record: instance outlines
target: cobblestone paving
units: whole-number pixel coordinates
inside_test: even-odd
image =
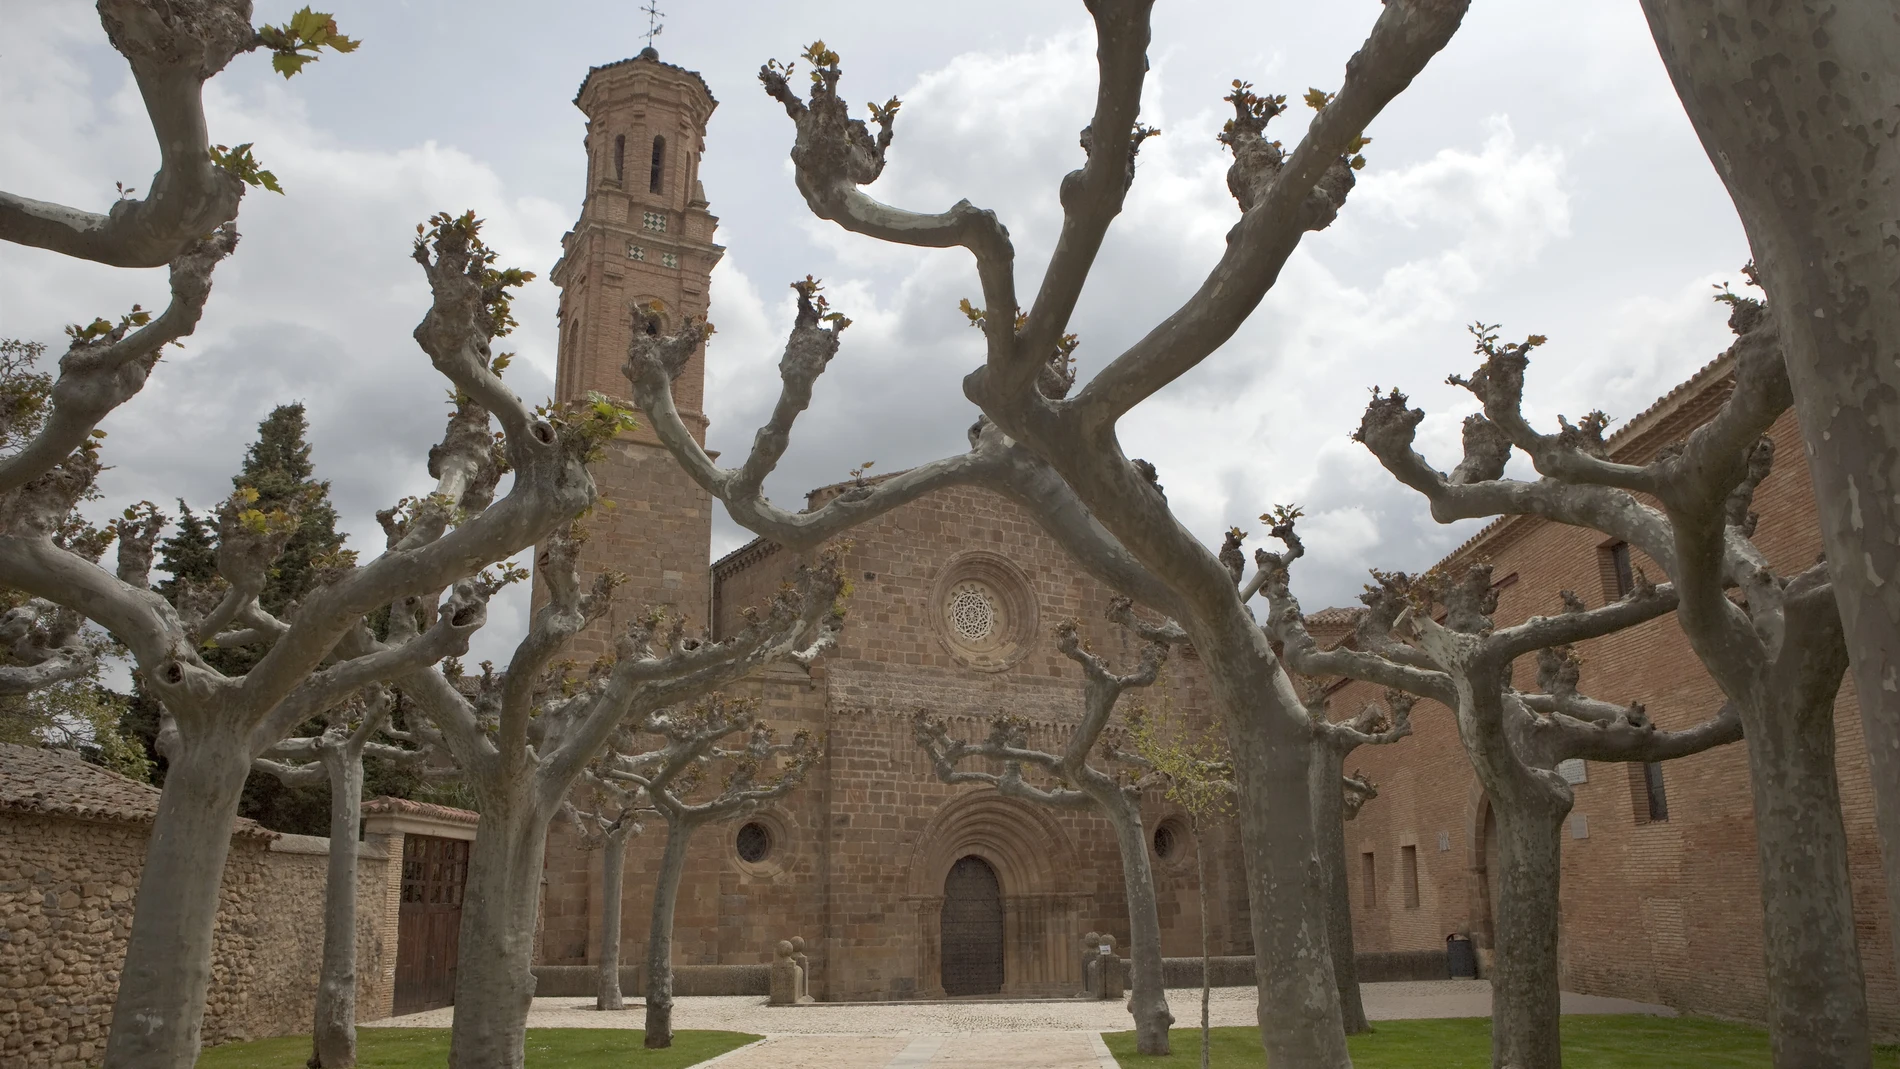
[[[928,1069],[952,1065],[977,1069],[1113,1069],[1097,1034],[1130,1029],[1132,1021],[1120,1002],[1061,1000],[1026,1002],[945,1001],[921,1003],[818,1004],[795,1007],[767,1007],[762,997],[679,997],[673,1014],[676,1028],[719,1029],[765,1034],[768,1040],[713,1060],[713,1069]],[[1490,987],[1484,980],[1365,984],[1363,990],[1368,1016],[1376,1020],[1485,1016],[1490,1012]],[[529,1027],[641,1028],[645,1015],[637,1003],[622,1013],[602,1013],[586,1000],[572,997],[534,999]],[[1223,988],[1212,991],[1210,1018],[1215,1027],[1256,1023],[1254,988]],[[1564,1013],[1644,1013],[1674,1016],[1672,1009],[1627,1000],[1564,993]],[[1178,989],[1167,992],[1178,1027],[1199,1024],[1199,989]],[[365,1027],[447,1027],[453,1019],[450,1008],[368,1023]]]

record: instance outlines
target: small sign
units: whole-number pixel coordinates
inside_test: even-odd
[[[1588,815],[1580,814],[1571,816],[1570,825],[1571,838],[1575,840],[1583,840],[1589,837]]]
[[[1587,783],[1587,767],[1584,760],[1575,758],[1562,761],[1557,764],[1556,769],[1570,785]]]
[[[1100,953],[1103,955],[1108,955],[1113,951],[1112,944],[1105,943],[1100,945]]]
[[[1451,848],[1451,844],[1450,837],[1448,832],[1442,831],[1438,833],[1438,848],[1440,852],[1448,852]]]

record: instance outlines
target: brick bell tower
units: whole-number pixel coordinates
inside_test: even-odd
[[[622,371],[633,329],[673,331],[685,316],[706,317],[710,272],[725,250],[711,240],[718,220],[711,215],[698,176],[706,124],[717,103],[699,74],[662,62],[650,46],[633,58],[589,69],[574,102],[586,115],[587,186],[579,219],[565,239],[551,279],[561,290],[556,392],[561,400],[582,399],[594,390],[630,405],[630,386]],[[612,443],[592,469],[602,495],[616,506],[599,508],[585,522],[590,534],[581,559],[586,576],[615,570],[630,577],[615,599],[621,621],[651,605],[666,605],[696,628],[708,623],[711,498],[682,471],[640,416],[641,426]],[[703,412],[705,351],[703,345],[673,385],[679,412],[703,446],[707,420]],[[583,662],[608,651],[609,636],[598,627],[575,639],[573,655]],[[645,310],[657,300],[663,308],[655,324]]]

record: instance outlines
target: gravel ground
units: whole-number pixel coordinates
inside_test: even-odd
[[[1120,1002],[1076,1000],[1020,1002],[943,1001],[914,1003],[816,1004],[793,1007],[769,1007],[757,996],[679,997],[673,1014],[676,1028],[737,1030],[775,1036],[888,1037],[1026,1033],[1094,1033],[1129,1029],[1132,1021]],[[1363,991],[1369,1017],[1376,1020],[1486,1016],[1490,1008],[1490,988],[1486,981],[1441,981],[1365,984]],[[645,1017],[637,1002],[621,1013],[602,1013],[589,1000],[570,998],[536,998],[529,1020],[530,1027],[640,1028]],[[1210,1017],[1214,1026],[1255,1024],[1256,993],[1253,988],[1223,988],[1212,991]],[[1674,1010],[1637,1002],[1565,993],[1565,1013],[1647,1013],[1674,1016]],[[446,1027],[452,1022],[452,1007],[369,1023],[366,1027]],[[1179,1026],[1199,1024],[1199,989],[1176,989],[1167,994]],[[959,1053],[958,1064],[985,1064],[966,1060]],[[887,1060],[847,1064],[885,1065]],[[923,1066],[933,1062],[919,1061],[902,1064]],[[844,1063],[835,1063],[825,1069],[843,1069]],[[881,1051],[890,1044],[870,1044]]]

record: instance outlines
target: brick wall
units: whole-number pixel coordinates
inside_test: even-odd
[[[1693,1012],[1759,1020],[1766,1013],[1756,855],[1747,753],[1741,743],[1663,765],[1669,820],[1650,823],[1639,767],[1588,763],[1588,781],[1576,786],[1573,819],[1582,818],[1587,838],[1564,838],[1561,964],[1567,989],[1660,1002]],[[1484,797],[1467,765],[1450,710],[1424,701],[1413,712],[1415,735],[1396,746],[1363,748],[1348,761],[1376,779],[1382,792],[1347,829],[1358,950],[1369,951],[1438,947],[1452,931],[1487,935],[1491,859],[1486,858]],[[1616,702],[1642,701],[1660,727],[1679,730],[1713,716],[1726,699],[1698,662],[1672,615],[1583,645],[1583,691]],[[1859,709],[1849,681],[1836,702],[1837,751],[1863,964],[1876,1029],[1889,1036],[1900,1031],[1900,985],[1896,984]],[[1532,520],[1515,524],[1464,552],[1489,558],[1501,587],[1496,620],[1504,625],[1559,608],[1558,590],[1576,590],[1591,606],[1605,603],[1597,533]],[[1815,561],[1821,545],[1798,429],[1789,414],[1773,428],[1780,462],[1756,494],[1757,544],[1777,568],[1792,573]],[[1417,846],[1419,904],[1406,909],[1400,892],[1402,847]],[[1378,696],[1374,688],[1352,683],[1334,694],[1333,716],[1348,715]],[[1375,858],[1376,906],[1366,906],[1362,856]],[[1518,666],[1521,686],[1534,685],[1534,665],[1528,657]]]

